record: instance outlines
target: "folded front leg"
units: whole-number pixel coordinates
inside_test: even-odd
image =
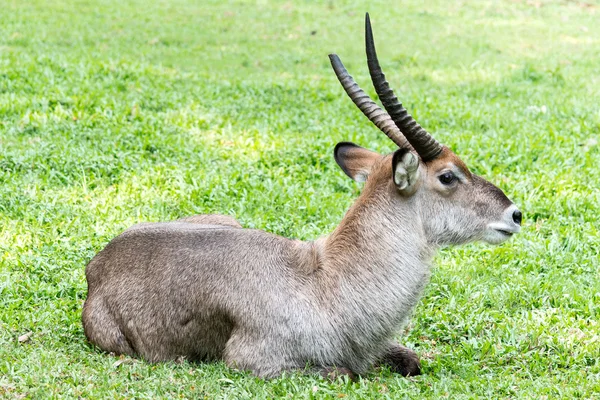
[[[388,349],[376,364],[378,365],[387,365],[393,372],[398,373],[404,376],[415,376],[421,374],[421,365],[417,353],[412,350],[395,343],[391,343]]]

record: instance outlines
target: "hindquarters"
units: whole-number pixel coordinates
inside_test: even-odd
[[[101,299],[90,297],[84,302],[82,317],[82,321],[85,334],[89,342],[97,346],[107,352],[118,354],[134,355],[134,351],[114,317]]]
[[[134,303],[125,299],[116,304],[114,296],[92,295],[88,296],[83,308],[82,321],[85,334],[90,343],[109,353],[132,355],[137,355],[151,362],[172,360],[182,357],[194,361],[204,361],[221,359],[233,328],[233,323],[226,315],[207,308],[192,310],[166,297],[159,297],[144,303]]]
[[[263,264],[253,264],[249,261],[254,253],[243,249],[251,243],[264,242],[273,243],[273,237],[223,225],[211,229],[205,222],[232,222],[220,219],[216,221],[203,220],[201,224],[178,222],[139,225],[129,229],[106,246],[86,267],[88,294],[82,315],[84,331],[89,341],[105,351],[121,354],[137,354],[150,361],[170,360],[181,356],[196,360],[221,359],[235,320],[246,317],[250,310],[261,309],[256,303],[257,294],[262,295],[255,287],[265,281],[267,267]],[[246,244],[234,252],[226,250],[240,243]],[[265,244],[258,248],[270,253],[272,248]]]

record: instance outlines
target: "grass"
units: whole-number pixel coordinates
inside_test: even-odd
[[[0,0],[0,261],[0,396],[11,398],[404,398],[595,398],[600,392],[600,281],[599,276],[600,146],[600,74],[597,66],[600,49],[600,5],[587,1],[448,1],[352,2],[207,1],[32,1]],[[417,119],[463,158],[472,169],[503,188],[525,213],[524,232],[500,247],[476,244],[441,252],[430,284],[400,340],[423,355],[424,375],[407,380],[381,369],[354,383],[295,375],[265,382],[218,364],[156,363],[105,355],[86,343],[80,321],[81,307],[86,295],[84,265],[113,237],[136,222],[169,220],[197,213],[221,213],[236,216],[246,226],[306,240],[330,233],[361,189],[338,170],[331,153],[336,142],[350,140],[384,153],[392,149],[390,142],[367,122],[346,97],[329,67],[327,53],[337,51],[356,80],[375,97],[368,78],[363,49],[363,12],[371,11],[380,58],[390,80]],[[17,339],[30,331],[31,337],[22,343]]]

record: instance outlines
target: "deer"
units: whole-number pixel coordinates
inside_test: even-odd
[[[433,258],[440,247],[478,241],[499,245],[521,230],[522,213],[500,188],[471,172],[463,161],[416,122],[399,101],[385,78],[377,57],[368,13],[365,21],[367,62],[371,79],[385,112],[358,86],[335,53],[329,55],[334,72],[348,96],[365,116],[398,147],[393,153],[383,155],[347,141],[336,144],[333,157],[343,172],[356,182],[365,182],[361,192],[330,235],[306,242],[242,227],[234,218],[220,215],[195,216],[176,221],[136,224],[109,242],[86,266],[88,293],[82,312],[83,329],[89,342],[106,352],[134,356],[155,363],[183,358],[193,362],[224,361],[225,365],[266,379],[297,371],[319,372],[326,377],[361,377],[374,367],[383,366],[406,377],[422,373],[418,354],[394,340],[414,310],[431,275]]]

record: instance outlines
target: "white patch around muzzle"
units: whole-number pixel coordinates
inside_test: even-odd
[[[512,235],[520,232],[521,226],[514,220],[514,213],[519,210],[514,204],[510,206],[503,212],[501,220],[488,224],[483,239],[485,241],[492,244],[499,244],[509,239]]]

